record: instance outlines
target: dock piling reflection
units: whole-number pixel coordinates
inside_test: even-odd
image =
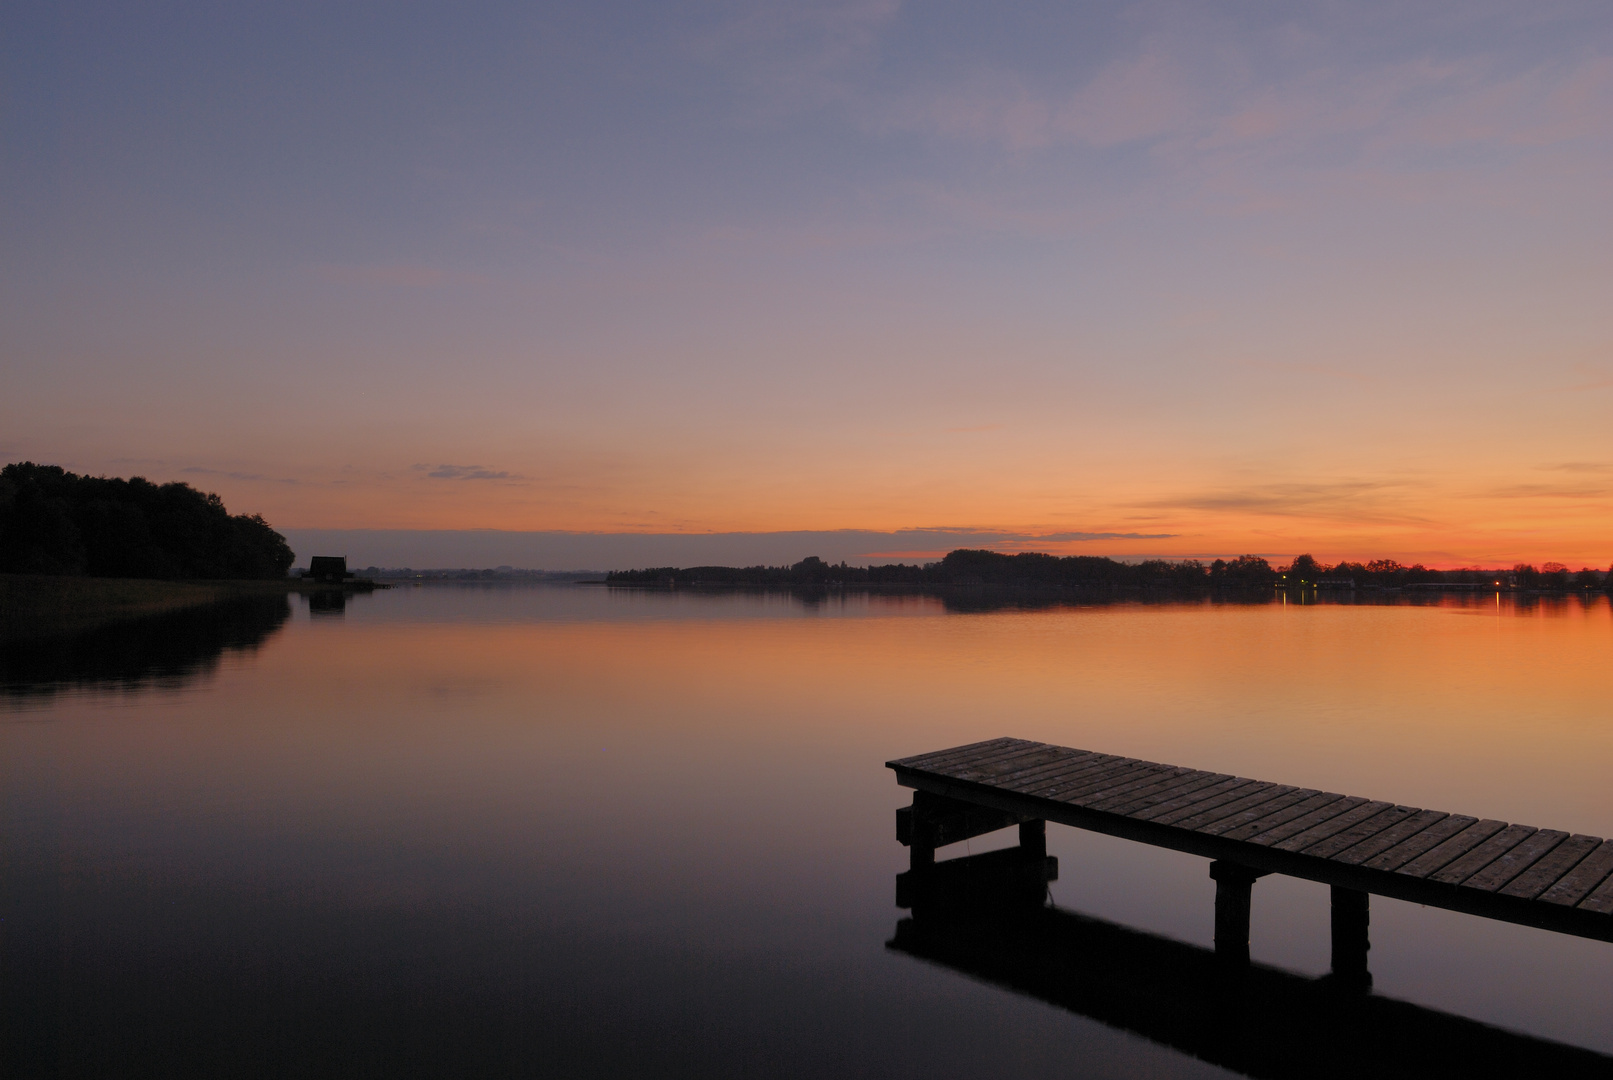
[[[1512,1032],[1462,1017],[1377,995],[1334,975],[1312,978],[1253,962],[1233,972],[1216,952],[1032,900],[1035,854],[1014,848],[938,863],[923,874],[919,889],[911,872],[898,876],[898,897],[913,913],[899,921],[887,948],[1091,1018],[1244,1075],[1279,1080],[1418,1078],[1466,1075],[1552,1075],[1554,1079],[1613,1076],[1613,1056]],[[1338,908],[1352,927],[1364,926],[1365,905],[1347,897]]]

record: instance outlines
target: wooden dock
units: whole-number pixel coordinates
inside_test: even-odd
[[[1603,941],[1613,941],[1613,841],[1586,836],[1012,738],[1001,738],[887,762],[901,785],[915,789],[914,803],[898,811],[898,839],[910,847],[912,868],[898,894],[944,875],[949,863],[935,864],[935,848],[1017,824],[1023,850],[1039,868],[1045,860],[1044,823],[1050,821],[1206,857],[1216,884],[1215,947],[1222,961],[1247,965],[1251,890],[1254,880],[1272,872],[1324,883],[1332,887],[1333,972],[1339,980],[1368,984],[1368,896],[1374,894]]]

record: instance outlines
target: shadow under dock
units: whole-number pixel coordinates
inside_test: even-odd
[[[1313,978],[1254,963],[1229,965],[1221,953],[1051,906],[1046,901],[1046,883],[1056,877],[1056,864],[1035,844],[918,867],[897,877],[898,905],[912,908],[913,916],[900,920],[887,947],[1110,1025],[1247,1076],[1265,1078],[1425,1078],[1435,1076],[1552,1076],[1556,1078],[1613,1077],[1613,1056],[1508,1031],[1455,1015],[1366,992],[1357,981],[1330,975]]]

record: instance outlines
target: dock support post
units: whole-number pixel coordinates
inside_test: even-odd
[[[940,845],[935,811],[936,804],[945,802],[927,792],[915,792],[912,805],[908,810],[908,842],[910,855],[910,869],[917,870],[933,866],[936,862],[935,855],[936,848]],[[903,833],[902,811],[898,811],[898,837]]]
[[[910,859],[910,869],[917,870],[935,865],[935,855],[936,847],[933,836],[933,830],[925,823],[914,823],[913,834],[909,847]]]
[[[1332,978],[1338,985],[1355,989],[1369,989],[1373,981],[1368,966],[1370,912],[1368,893],[1333,885],[1331,889]]]
[[[1247,967],[1249,961],[1250,919],[1253,882],[1263,874],[1250,868],[1218,859],[1210,863],[1210,876],[1216,881],[1214,943],[1216,957],[1223,965],[1233,968]]]
[[[1046,840],[1046,820],[1034,819],[1021,822],[1019,826],[1019,846],[1028,854],[1040,856],[1045,856],[1047,851]]]

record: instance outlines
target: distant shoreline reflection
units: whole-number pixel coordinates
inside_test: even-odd
[[[762,596],[788,598],[807,610],[817,610],[852,598],[872,605],[906,605],[916,600],[937,602],[945,612],[975,614],[1003,611],[1036,611],[1127,606],[1150,607],[1407,607],[1502,611],[1518,614],[1565,614],[1588,611],[1611,602],[1602,592],[1561,594],[1503,591],[1296,590],[1291,594],[1281,590],[1195,590],[1099,588],[1075,590],[1047,590],[1006,586],[905,586],[874,588],[863,586],[778,586],[704,585],[671,587],[610,585],[611,593],[699,597]]]
[[[16,705],[50,698],[61,692],[77,689],[132,691],[154,688],[177,689],[213,673],[225,653],[253,652],[283,627],[292,612],[288,597],[277,595],[236,600],[118,623],[77,634],[11,641],[0,644],[0,699]]]

